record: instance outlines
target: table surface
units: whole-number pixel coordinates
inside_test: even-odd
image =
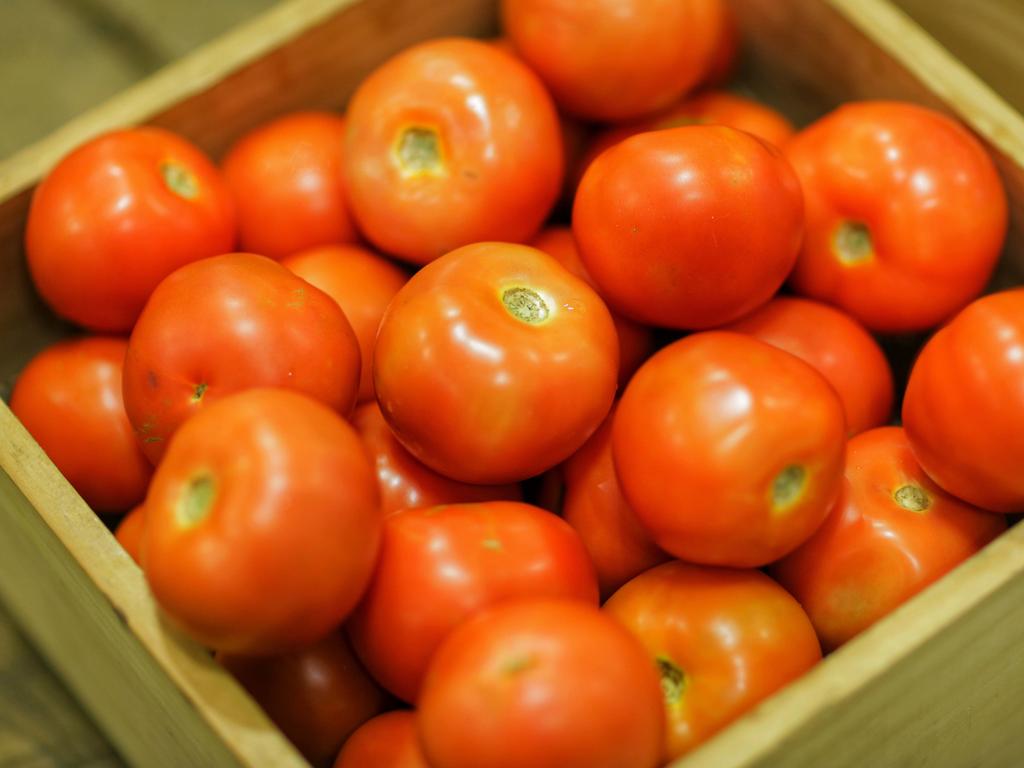
[[[4,0],[0,9],[0,158],[43,136],[70,118],[274,2],[267,0]],[[0,606],[0,768],[112,768],[123,765],[116,754]],[[1019,50],[1024,37],[1024,0],[895,0],[1018,109],[1024,110],[1024,57]]]

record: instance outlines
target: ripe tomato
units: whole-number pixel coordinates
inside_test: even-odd
[[[186,266],[165,279],[153,294],[131,335],[125,360],[124,399],[129,419],[142,441],[145,453],[155,464],[163,454],[169,438],[184,420],[224,395],[252,387],[277,386],[307,393],[345,415],[350,412],[356,400],[360,371],[360,353],[355,334],[338,305],[330,297],[270,259],[250,254],[228,254]]]
[[[642,646],[617,623],[594,607],[570,601],[534,599],[511,601],[479,614],[454,630],[435,655],[424,686],[417,717],[421,745],[432,768],[502,768],[513,765],[534,768],[653,768],[658,765],[664,726],[658,676]]]
[[[406,710],[389,712],[378,716],[365,723],[348,739],[332,768],[429,768],[421,750],[417,736],[414,712]]]
[[[579,534],[596,568],[601,596],[606,598],[633,577],[669,559],[668,555],[657,546],[637,519],[622,494],[612,459],[612,435],[614,410],[595,434],[564,464],[565,492],[562,514],[564,518]]]
[[[947,319],[981,292],[997,261],[1007,230],[1007,199],[995,166],[982,144],[960,124],[942,114],[911,104],[888,102],[846,104],[799,133],[785,149],[802,182],[807,208],[807,229],[801,254],[790,281],[798,292],[839,306],[873,330],[892,332],[923,330]]]
[[[501,243],[481,243],[455,250],[421,270],[400,290],[386,312],[378,333],[374,367],[375,389],[384,416],[402,444],[423,463],[444,475],[469,483],[499,483],[517,481],[540,473],[570,456],[598,426],[612,405],[618,369],[618,347],[613,322],[601,298],[583,281],[570,274],[553,259],[530,247]]]
[[[717,6],[719,13],[714,18],[716,23],[711,35],[713,42],[709,63],[701,84],[702,87],[712,88],[722,86],[730,80],[736,68],[740,50],[740,36],[737,19],[730,6],[720,2]]]
[[[723,126],[686,126],[632,136],[598,157],[586,171],[576,196],[573,215],[573,230],[583,263],[612,308],[643,323],[679,328],[707,328],[734,320],[767,301],[784,280],[796,258],[803,227],[801,188],[792,170],[777,149],[748,134]]]
[[[383,251],[422,265],[459,246],[486,240],[525,241],[537,231],[558,197],[564,173],[559,121],[552,101],[535,75],[515,57],[481,41],[453,38],[428,41],[400,52],[365,79],[353,96],[349,109],[345,172],[353,211],[364,234]]]
[[[181,137],[158,128],[139,128],[108,133],[83,145],[62,159],[35,190],[27,222],[26,249],[31,276],[40,295],[59,315],[96,331],[129,332],[155,285],[183,264],[232,250],[235,242],[235,214],[231,193],[216,167],[200,150]]]
[[[849,436],[883,424],[891,417],[893,399],[893,377],[887,359],[876,341],[860,324],[841,311],[821,303],[794,297],[778,297],[744,318],[729,325],[723,329],[748,334],[797,356],[817,369],[833,387],[843,403]]]
[[[126,413],[121,391],[124,358],[127,344],[122,338],[88,337],[54,344],[37,355],[18,376],[9,403],[13,412],[83,499],[98,512],[126,511],[143,499],[152,471],[136,440]]]
[[[372,400],[374,396],[372,377],[373,349],[380,321],[388,304],[408,278],[407,274],[393,263],[357,245],[337,245],[317,248],[295,254],[281,260],[283,265],[333,298],[343,310],[357,337],[361,353],[360,400]]]
[[[137,564],[141,565],[141,547],[144,525],[144,506],[140,504],[122,518],[115,530],[115,537],[127,553]]]
[[[972,504],[998,512],[1024,512],[1024,392],[1019,384],[1024,376],[1024,288],[988,295],[972,303],[928,341],[913,366],[903,403],[903,423],[914,454],[928,475],[944,490]]]
[[[645,363],[630,382],[620,402],[613,426],[613,458],[622,490],[636,516],[662,548],[681,559],[713,565],[757,567],[778,559],[806,540],[823,521],[840,489],[846,433],[842,405],[829,383],[809,365],[790,354],[744,335],[717,331],[691,335],[664,348]]]
[[[503,27],[521,57],[540,75],[562,108],[579,117],[597,121],[619,121],[639,117],[667,106],[703,79],[709,63],[721,0],[596,0],[585,4],[570,0],[503,0],[501,7]]]
[[[241,249],[275,258],[316,246],[357,241],[358,236],[350,215],[342,177],[343,153],[346,127],[344,118],[326,112],[302,112],[287,115],[262,125],[243,136],[229,150],[222,163],[224,176],[233,193],[237,207]]]
[[[264,658],[219,654],[218,660],[247,690],[285,735],[314,766],[329,766],[348,737],[364,723],[385,709],[388,697],[369,676],[354,655],[343,633],[338,631],[311,645],[283,655]]]
[[[409,703],[415,701],[430,659],[444,638],[462,621],[481,608],[512,597],[555,597],[578,600],[597,606],[598,592],[594,569],[576,532],[560,518],[536,507],[514,502],[490,502],[405,510],[385,518],[380,557],[369,588],[347,626],[356,651],[378,682]]]
[[[196,639],[214,649],[249,655],[269,655],[299,649],[324,637],[347,617],[368,584],[378,552],[381,525],[375,477],[355,430],[328,407],[302,394],[282,389],[255,389],[221,398],[193,415],[178,431],[154,477],[147,499],[142,551],[143,568],[153,594],[166,613]]]
[[[624,386],[639,366],[653,351],[653,341],[651,329],[612,312],[611,315],[619,342],[619,369],[618,382],[620,387]],[[595,287],[580,258],[571,229],[567,227],[553,226],[541,231],[531,242],[532,246],[550,255],[573,274]]]
[[[642,643],[661,674],[667,725],[664,759],[672,760],[689,751],[779,689],[806,672],[822,658],[813,627],[800,605],[776,583],[757,570],[736,570],[693,565],[676,561],[647,571],[626,584],[605,605],[604,610],[630,630]]]
[[[435,473],[414,458],[399,442],[387,425],[376,402],[372,401],[359,405],[351,421],[358,431],[375,467],[381,499],[382,514],[387,515],[403,509],[422,508],[445,504],[502,500],[519,501],[523,496],[517,483],[493,486],[462,483]]]

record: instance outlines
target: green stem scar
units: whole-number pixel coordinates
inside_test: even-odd
[[[433,127],[413,126],[404,129],[399,135],[394,147],[394,155],[403,177],[411,177],[424,175],[433,176],[443,176],[446,172],[443,149],[438,131]]]
[[[502,301],[507,311],[514,317],[522,322],[530,324],[538,324],[544,322],[548,317],[550,313],[549,307],[542,296],[532,289],[524,287],[513,287],[505,290],[502,294]]]
[[[931,501],[925,490],[918,486],[907,484],[896,489],[893,493],[893,499],[899,506],[909,511],[918,513],[926,511],[930,507]]]
[[[193,477],[186,486],[179,499],[176,511],[176,517],[180,526],[190,528],[200,524],[209,515],[216,496],[216,484],[213,476],[207,473],[203,473]]]
[[[772,504],[774,512],[785,512],[799,501],[802,496],[807,484],[807,473],[804,467],[797,465],[788,465],[775,478],[772,485]]]
[[[666,703],[669,707],[678,705],[682,698],[686,685],[686,676],[682,669],[670,659],[664,656],[658,656],[655,660],[660,676],[661,684]]]
[[[196,177],[185,167],[176,163],[168,161],[160,165],[160,171],[166,186],[173,192],[183,198],[191,200],[197,197],[199,192],[199,186]]]
[[[205,383],[200,383],[195,386],[191,399],[191,403],[197,403],[201,401],[209,385]]]
[[[838,226],[833,235],[833,248],[837,258],[843,265],[855,265],[867,262],[872,258],[874,252],[870,230],[864,223],[853,221],[847,221]]]

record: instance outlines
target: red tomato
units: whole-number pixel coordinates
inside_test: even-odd
[[[620,489],[612,458],[612,437],[613,411],[601,427],[565,465],[565,493],[562,513],[564,518],[579,534],[596,568],[601,595],[606,598],[633,577],[669,559],[668,555],[655,544],[629,507]]]
[[[37,355],[19,375],[11,395],[10,408],[65,477],[88,504],[99,512],[124,511],[143,500],[152,470],[139,447],[126,414],[121,392],[124,359],[127,344],[122,338],[88,337],[54,344]]]
[[[356,400],[360,371],[360,352],[355,334],[335,301],[273,260],[249,254],[229,254],[195,263],[173,273],[156,289],[132,332],[125,361],[124,398],[128,416],[143,443],[144,452],[155,464],[163,454],[169,438],[185,419],[225,395],[252,387],[279,386],[309,394],[345,415],[350,412]]]
[[[642,643],[661,674],[667,725],[664,759],[673,760],[696,746],[815,665],[822,657],[812,624],[798,603],[771,579],[756,570],[735,570],[692,565],[676,561],[647,571],[629,582],[606,603],[604,610],[628,628]]]
[[[986,296],[974,302],[929,340],[913,366],[903,403],[902,420],[915,456],[929,476],[945,491],[980,507],[999,512],[1024,512],[1024,389],[1024,290],[1019,289]]]
[[[445,475],[471,484],[514,482],[540,473],[570,456],[598,426],[612,405],[618,369],[618,347],[611,317],[599,296],[583,281],[570,274],[553,259],[530,247],[499,243],[481,243],[455,250],[418,272],[395,296],[380,326],[375,353],[375,390],[385,418],[403,445],[424,464]]]
[[[299,649],[324,637],[346,618],[369,583],[378,550],[381,522],[375,478],[355,429],[323,404],[299,393],[278,389],[255,389],[222,398],[197,412],[179,429],[154,477],[147,499],[142,551],[143,568],[153,594],[167,614],[197,640],[214,649],[248,655],[271,655]]]
[[[933,483],[915,460],[902,428],[885,427],[864,432],[849,441],[843,492],[823,525],[807,542],[773,567],[773,574],[804,605],[826,650],[837,648],[971,556],[1007,528],[1005,520],[950,496]]]
[[[26,249],[31,276],[40,295],[59,315],[97,331],[129,332],[155,285],[183,264],[232,250],[235,242],[235,214],[230,191],[216,168],[200,150],[181,137],[158,128],[139,128],[108,133],[87,143],[63,158],[35,190],[27,222]]]
[[[416,732],[415,714],[411,711],[394,711],[377,716],[363,725],[349,738],[332,768],[429,768],[420,748]]]
[[[651,329],[627,319],[613,312],[611,313],[619,343],[619,371],[618,382],[620,387],[624,386],[639,366],[651,353],[654,347]],[[541,231],[531,242],[532,246],[550,255],[573,274],[595,287],[580,258],[571,229],[567,227],[553,226]]]
[[[775,148],[746,133],[722,126],[688,126],[635,135],[610,149],[594,161],[583,177],[574,204],[573,229],[583,262],[598,289],[613,309],[644,323],[679,328],[706,328],[734,320],[767,301],[781,284],[795,261],[802,233],[803,219],[800,187],[790,166]]]
[[[444,638],[461,622],[480,609],[511,597],[554,597],[578,600],[597,606],[598,592],[594,569],[576,532],[563,520],[539,508],[513,502],[489,502],[400,511],[385,519],[380,557],[370,586],[348,625],[353,644],[368,669],[380,683],[405,701],[415,702],[430,659]]]
[[[736,17],[729,5],[725,3],[717,3],[718,13],[714,18],[715,24],[711,37],[713,41],[710,61],[701,84],[704,87],[715,87],[722,86],[730,80],[736,68],[740,50],[740,34]]]
[[[846,104],[799,133],[785,149],[802,182],[807,208],[807,233],[791,281],[797,292],[840,306],[871,329],[889,332],[921,330],[946,320],[982,291],[999,257],[1007,229],[1007,199],[997,171],[984,146],[960,124],[943,115],[916,105],[893,102],[867,102]]]
[[[515,765],[536,768],[653,768],[658,765],[664,726],[658,676],[644,649],[621,626],[594,607],[564,600],[534,600],[513,601],[481,613],[454,630],[435,655],[426,680],[417,715],[420,741],[431,768],[508,768]]]
[[[380,321],[388,304],[409,277],[405,272],[389,261],[359,246],[353,245],[338,245],[312,249],[282,259],[281,263],[293,272],[326,293],[337,302],[344,312],[358,339],[362,360],[359,393],[359,400],[372,400],[374,396],[372,377],[373,349]]]
[[[890,420],[893,401],[893,378],[887,359],[876,341],[860,324],[841,311],[827,305],[800,298],[778,297],[746,317],[725,327],[725,329],[750,335],[797,356],[817,369],[833,387],[843,403],[849,436],[881,425]]]
[[[540,75],[561,107],[579,117],[599,121],[619,121],[639,117],[667,106],[703,79],[709,63],[721,0],[595,0],[584,4],[574,0],[502,0],[502,26],[521,57]]]
[[[118,524],[115,530],[115,536],[117,540],[128,554],[136,563],[141,565],[141,545],[144,527],[144,506],[140,504],[130,511]]]
[[[333,632],[314,644],[284,655],[262,658],[220,654],[217,659],[248,691],[285,735],[314,766],[329,766],[338,754],[342,745],[356,729],[383,710],[387,703],[387,696],[368,675],[354,655],[343,633]]]
[[[822,522],[840,490],[846,431],[842,405],[833,389],[817,371],[794,356],[752,338],[726,331],[691,335],[664,348],[644,364],[627,387],[613,422],[613,457],[622,490],[636,516],[662,548],[681,559],[712,565],[755,568],[778,559],[807,539]]]
[[[383,251],[417,263],[426,263],[459,246],[486,240],[526,241],[538,230],[558,197],[564,173],[559,121],[552,101],[535,75],[513,56],[479,40],[452,38],[425,42],[400,52],[365,79],[353,96],[348,113],[349,124],[345,168],[353,212],[364,234]]]
[[[343,153],[346,125],[343,117],[323,112],[302,112],[287,115],[264,124],[246,134],[233,145],[222,162],[224,176],[233,193],[237,208],[242,249],[275,258],[316,246],[357,241],[358,236],[350,215],[342,177]]]
[[[519,501],[523,496],[517,483],[492,486],[462,483],[435,473],[414,458],[398,441],[384,419],[376,402],[371,401],[358,407],[352,419],[375,466],[383,514],[388,515],[403,509],[422,508],[445,504],[502,500]]]

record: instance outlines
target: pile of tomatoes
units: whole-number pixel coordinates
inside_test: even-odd
[[[102,514],[128,511],[116,531],[172,623],[216,653],[313,764],[386,768],[653,768],[684,754],[999,535],[1010,512],[1024,510],[1024,289],[982,295],[1007,233],[1007,196],[985,147],[955,119],[916,105],[890,102],[849,103],[799,131],[771,108],[718,88],[736,58],[736,23],[720,0],[504,0],[504,40],[429,40],[397,54],[365,78],[344,114],[287,114],[240,137],[217,166],[184,138],[150,127],[113,131],[67,155],[35,190],[26,233],[27,260],[38,292],[56,313],[91,332],[45,349],[23,370],[11,407],[86,501]],[[894,375],[874,333],[921,339],[938,327],[916,359],[902,398],[902,428],[894,424]]]

